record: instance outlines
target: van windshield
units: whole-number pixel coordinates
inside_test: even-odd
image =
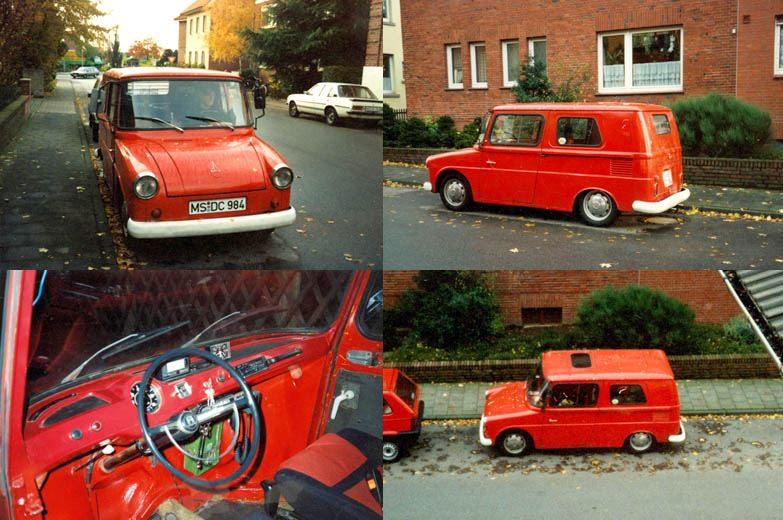
[[[543,403],[542,394],[548,382],[544,376],[543,371],[542,364],[539,364],[536,372],[527,379],[527,393],[526,397],[529,404],[534,407],[543,408]]]

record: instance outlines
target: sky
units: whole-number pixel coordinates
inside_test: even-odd
[[[174,21],[175,17],[195,0],[101,0],[98,7],[103,11],[110,12],[107,16],[97,19],[97,23],[105,27],[111,27],[117,25],[121,51],[127,51],[134,41],[149,38],[154,38],[160,47],[176,50],[178,42],[178,23]],[[113,33],[109,39],[113,40]]]

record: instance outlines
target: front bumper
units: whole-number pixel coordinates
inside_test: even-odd
[[[127,224],[128,232],[132,237],[141,239],[156,238],[166,238],[211,235],[266,230],[293,224],[296,218],[296,213],[293,206],[286,210],[269,213],[232,217],[206,218],[178,221],[166,221],[148,222],[136,221],[129,219]]]
[[[479,434],[479,441],[481,445],[488,447],[493,445],[492,440],[484,436],[484,427],[486,419],[483,415],[480,423]]]
[[[680,444],[684,443],[686,436],[685,430],[682,421],[680,421],[680,428],[679,433],[674,435],[670,435],[667,442],[674,444]]]
[[[689,198],[690,192],[688,189],[684,188],[679,192],[674,194],[658,202],[634,201],[632,204],[632,208],[635,212],[651,214],[655,214],[664,212],[683,202]]]

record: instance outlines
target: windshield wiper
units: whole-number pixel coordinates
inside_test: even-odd
[[[184,129],[181,128],[168,121],[159,118],[140,116],[136,116],[133,118],[137,119],[146,120],[156,122],[167,125],[178,130],[184,134]]]
[[[225,315],[211,323],[192,338],[178,348],[184,348],[188,347],[197,341],[203,334],[212,329],[217,330],[255,315],[286,310],[286,306],[277,306],[261,307],[249,310],[237,311]]]
[[[101,359],[106,359],[114,355],[125,351],[190,323],[190,319],[176,324],[168,325],[140,333],[132,333],[110,344],[103,347],[92,355],[64,378],[60,384],[73,381],[90,362],[99,355],[116,347],[116,350],[104,354]]]
[[[200,116],[193,116],[189,115],[185,118],[188,118],[201,121],[218,123],[229,128],[233,131],[235,130],[234,126],[230,122],[222,121],[212,118]]]

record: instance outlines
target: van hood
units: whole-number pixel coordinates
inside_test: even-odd
[[[218,135],[214,132],[202,131],[204,135],[181,137],[177,138],[143,139],[128,145],[128,153],[140,163],[153,163],[160,174],[168,196],[189,196],[233,193],[265,189],[267,176],[270,172],[270,162],[266,157],[267,147],[262,146],[252,134],[244,134]]]
[[[493,418],[510,414],[516,414],[530,410],[526,400],[526,382],[515,382],[493,387],[487,390],[483,416],[489,418]]]

